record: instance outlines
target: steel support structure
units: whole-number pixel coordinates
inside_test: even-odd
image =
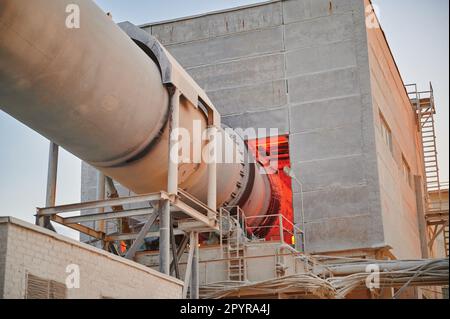
[[[46,206],[49,207],[55,206],[56,202],[57,177],[58,166],[59,150],[59,146],[51,141],[49,145],[48,169],[47,176],[46,199]],[[52,225],[51,226],[50,218],[46,216],[42,217],[37,216],[36,220],[36,224],[42,227],[55,231]]]
[[[171,103],[169,123],[169,147],[168,170],[168,193],[177,196],[178,194],[178,149],[177,144],[179,139],[178,136],[180,109],[180,100],[181,96],[178,88],[173,87],[170,88],[171,94]],[[160,273],[161,272],[170,276],[170,245],[171,241],[170,234],[170,224],[171,220],[170,207],[170,202],[166,200],[162,202],[162,206],[160,220],[159,260]]]
[[[106,196],[106,178],[104,174],[102,172],[98,171],[97,176],[97,200],[104,200]],[[97,229],[101,232],[106,233],[106,222],[104,219],[102,219],[96,222],[99,223],[93,227]],[[98,208],[98,214],[102,214],[106,212],[104,208]],[[107,247],[107,245],[103,240],[102,245],[103,248]]]
[[[175,235],[173,221],[173,216],[171,216],[170,225],[170,235],[171,243],[172,261],[170,267],[170,273],[173,274],[173,270],[175,273],[175,277],[179,279],[180,279],[179,261]]]
[[[158,209],[153,212],[148,218],[145,224],[142,228],[137,237],[133,243],[133,244],[128,250],[125,256],[125,258],[129,259],[133,259],[134,258],[137,251],[143,243],[145,238],[151,227],[161,213],[161,201],[159,205],[158,204]]]
[[[182,295],[183,299],[187,298],[188,289],[190,285],[191,278],[192,272],[192,265],[194,257],[195,251],[195,247],[194,249],[195,243],[195,233],[191,231],[189,238],[190,238],[189,243],[189,252],[186,269],[184,283]]]
[[[193,232],[194,240],[194,254],[192,264],[192,270],[190,290],[190,299],[199,299],[199,235],[197,232]]]

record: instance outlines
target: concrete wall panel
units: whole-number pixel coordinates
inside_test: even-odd
[[[284,55],[280,53],[272,55],[265,55],[223,63],[208,65],[208,66],[192,68],[188,70],[189,73],[206,92],[211,91],[242,86],[257,85],[265,82],[278,80],[284,78]]]
[[[305,162],[309,161],[339,158],[345,156],[361,154],[362,140],[361,130],[359,126],[355,125],[332,129],[320,130],[292,135],[291,136],[291,143],[293,148],[300,150],[297,154],[297,160],[300,162]]]
[[[346,40],[346,41],[305,48],[286,52],[286,68],[288,77],[294,77],[298,75],[301,75],[321,72],[334,69],[347,68],[347,67],[356,66],[356,54],[353,40]]]
[[[336,97],[343,97],[359,93],[358,80],[359,82],[357,71],[355,68],[345,68],[347,69],[342,69],[308,75],[293,78],[289,80],[289,85],[290,99],[292,103],[302,103]]]
[[[223,116],[241,114],[248,112],[267,110],[278,108],[287,104],[287,95],[286,82],[282,80],[248,86],[243,86],[235,88],[208,92],[208,95],[216,107]]]
[[[305,0],[303,1],[289,0],[287,1],[283,1],[284,11],[284,20],[286,24],[294,22],[328,16],[336,13],[340,13],[352,11],[357,3],[358,0]]]
[[[151,33],[158,38],[163,45],[169,45],[179,43],[183,43],[211,38],[231,34],[262,29],[270,27],[277,26],[282,24],[282,8],[281,3],[274,3],[264,6],[260,6],[241,9],[236,9],[221,13],[213,14],[191,19],[184,19],[172,22],[158,24],[145,28],[146,31]]]
[[[354,27],[355,27],[352,13],[350,13],[332,15],[321,18],[287,24],[285,34],[286,40],[285,44],[287,50],[310,47],[349,40],[353,38]]]
[[[291,113],[290,119],[291,133],[294,134],[320,129],[331,129],[351,125],[357,125],[360,123],[362,115],[361,108],[361,99],[359,95],[352,96],[338,99],[330,99],[317,102],[300,104],[291,106],[290,115]]]
[[[304,208],[306,220],[312,222],[329,219],[363,215],[367,215],[369,212],[369,192],[367,187],[356,186],[350,187],[340,187],[332,186],[325,189],[304,193]],[[301,196],[295,196],[295,205],[300,207],[301,203]]]
[[[306,235],[308,239],[308,251],[313,252],[322,252],[339,251],[345,246],[346,250],[365,248],[375,246],[374,238],[370,230],[367,226],[371,224],[373,218],[369,215],[356,216],[340,218],[336,218],[315,222],[308,223],[307,226]]]
[[[304,192],[314,191],[331,187],[350,187],[358,185],[363,186],[366,184],[364,169],[364,161],[362,156],[352,156],[348,157],[345,157],[298,163],[293,163],[294,170],[298,172],[298,176],[303,184]],[[297,150],[297,152],[301,152],[301,150]]]
[[[280,108],[278,109],[261,111],[259,112],[249,112],[237,115],[224,116],[222,119],[223,122],[229,126],[235,128],[244,128],[242,129],[251,128],[278,129],[279,134],[281,135],[289,133],[289,129],[288,108]]]
[[[190,43],[167,46],[167,48],[181,64],[185,68],[216,63],[234,59],[277,52],[281,52],[283,48],[282,44],[283,36],[283,31],[281,26],[271,28],[236,34],[232,36],[217,37]]]

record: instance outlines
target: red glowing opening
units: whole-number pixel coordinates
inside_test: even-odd
[[[271,185],[272,191],[272,195],[280,204],[275,206],[266,214],[269,216],[261,227],[260,232],[267,241],[279,241],[281,236],[280,228],[283,228],[283,233],[284,241],[288,244],[295,244],[293,220],[292,183],[291,178],[284,171],[284,167],[290,167],[289,138],[286,134],[282,136],[263,138],[247,141],[248,147],[250,151],[256,159],[265,169]],[[280,215],[282,220],[282,227],[280,227]]]

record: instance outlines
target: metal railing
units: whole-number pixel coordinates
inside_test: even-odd
[[[247,233],[253,233],[257,230],[264,230],[268,237],[270,234],[269,241],[276,241],[278,240],[282,243],[288,244],[300,252],[304,252],[304,232],[290,221],[282,214],[272,214],[274,215],[257,216],[245,217],[245,226]],[[272,219],[276,221],[269,225],[261,225],[251,226],[259,219]]]
[[[226,207],[219,210],[220,236],[220,245],[223,245],[225,235],[223,231],[228,232],[229,230],[224,228],[224,221],[231,217],[241,228],[243,232],[244,238],[250,241],[278,241],[289,245],[300,252],[305,252],[304,231],[289,220],[282,214],[276,214],[260,216],[246,216],[240,207]],[[260,220],[271,220],[274,221],[266,225],[257,222]],[[258,231],[266,235],[264,237],[255,235]],[[266,237],[272,235],[268,238]]]

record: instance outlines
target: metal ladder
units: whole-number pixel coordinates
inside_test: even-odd
[[[227,268],[229,281],[246,281],[247,278],[246,273],[245,250],[244,242],[245,240],[245,235],[241,223],[243,216],[242,210],[238,207],[232,207],[234,208],[222,209],[222,214],[227,215],[227,218],[232,222],[232,231],[228,235],[223,237],[223,248],[227,258],[228,266]]]
[[[228,269],[228,279],[231,281],[246,281],[245,274],[245,251],[244,246],[240,243],[241,239],[241,229],[237,228],[233,234],[233,236],[230,236],[227,240],[227,247]]]
[[[424,186],[426,193],[425,199],[426,203],[426,211],[425,216],[429,227],[434,227],[432,238],[430,242],[430,248],[437,236],[443,233],[444,237],[446,257],[449,253],[448,230],[448,209],[443,210],[443,201],[441,189],[441,183],[439,174],[438,153],[436,139],[435,115],[436,111],[432,84],[430,83],[430,91],[418,91],[416,84],[408,85],[406,87],[412,103],[416,109],[421,138],[424,160]],[[430,201],[430,193],[435,193],[438,197],[438,201]]]
[[[434,115],[436,112],[434,103],[433,92],[430,90],[430,97],[424,98],[419,98],[418,105],[418,110],[417,110],[420,122],[423,150],[425,162],[425,175],[427,190],[429,192],[440,191],[440,181],[439,177],[438,154],[436,140],[435,122]]]

